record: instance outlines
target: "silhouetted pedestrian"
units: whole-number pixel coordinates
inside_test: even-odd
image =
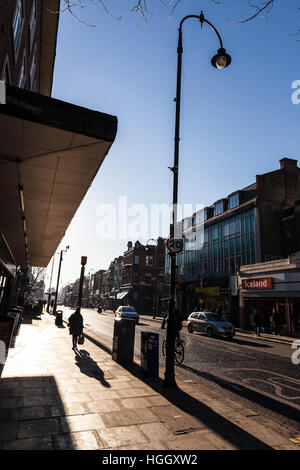
[[[255,313],[254,318],[253,317],[255,328],[255,332],[257,336],[260,336],[261,326],[262,326],[261,323],[261,319],[259,313],[257,313],[259,312]]]
[[[280,335],[280,319],[279,314],[275,311],[273,311],[273,316],[274,330],[276,335]]]
[[[69,318],[69,320],[68,324],[70,329],[70,334],[72,334],[72,341],[73,345],[72,349],[74,349],[77,347],[77,343],[78,339],[82,334],[83,330],[83,318],[80,312],[80,307],[77,307],[75,311]]]

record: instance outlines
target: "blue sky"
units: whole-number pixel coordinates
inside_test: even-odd
[[[62,285],[79,277],[81,254],[88,257],[87,272],[92,269],[107,269],[111,260],[123,253],[128,239],[101,240],[97,234],[98,219],[97,208],[102,204],[112,204],[118,208],[118,198],[126,195],[129,204],[172,204],[172,174],[168,169],[173,163],[177,52],[178,27],[181,19],[188,14],[199,14],[202,8],[206,18],[214,24],[221,34],[225,48],[232,57],[232,65],[220,72],[209,64],[219,45],[215,33],[205,24],[202,29],[195,19],[187,20],[183,27],[183,52],[179,182],[179,204],[210,205],[220,198],[255,181],[255,175],[278,169],[280,158],[289,157],[299,160],[299,138],[300,106],[292,103],[292,83],[300,78],[299,65],[300,36],[292,36],[300,27],[300,14],[297,0],[278,2],[267,20],[260,18],[242,25],[233,24],[227,19],[243,19],[255,12],[244,1],[224,0],[218,5],[209,0],[189,0],[186,6],[183,0],[170,18],[168,9],[160,5],[159,1],[149,0],[148,4],[151,11],[148,24],[139,25],[139,15],[131,14],[119,21],[104,13],[100,13],[91,5],[84,9],[76,11],[81,20],[96,25],[91,27],[79,22],[67,12],[61,13],[60,18],[52,97],[117,116],[119,122],[117,137],[90,189],[72,221],[58,250],[70,244],[70,249],[64,259],[61,278]],[[107,6],[114,5],[114,13],[119,14],[130,1],[107,0]],[[55,280],[58,256],[54,273]]]

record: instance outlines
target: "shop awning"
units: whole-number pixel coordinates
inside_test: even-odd
[[[129,291],[129,290],[125,291],[124,291],[117,294],[117,300],[120,300],[126,297]]]
[[[6,86],[6,104],[0,104],[0,227],[14,259],[17,265],[47,266],[75,213],[97,173],[115,138],[117,130],[117,117],[84,108],[11,86]]]

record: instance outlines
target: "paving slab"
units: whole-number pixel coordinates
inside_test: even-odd
[[[16,340],[16,346],[10,351],[0,381],[0,449],[19,450],[210,450],[257,449],[300,449],[297,443],[297,433],[235,400],[231,400],[206,386],[177,376],[178,390],[160,389],[158,380],[145,379],[136,368],[128,370],[112,360],[108,344],[104,350],[94,344],[91,332],[83,347],[74,352],[71,348],[71,340],[67,329],[55,327],[53,316],[43,313],[41,320],[32,324],[21,325],[20,333]]]

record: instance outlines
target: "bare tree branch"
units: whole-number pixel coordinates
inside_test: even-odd
[[[252,20],[259,16],[260,14],[264,12],[264,13],[263,17],[267,17],[274,5],[274,0],[270,0],[263,2],[260,6],[252,4],[251,2],[247,0],[248,5],[253,8],[257,10],[255,14],[243,20],[235,21],[229,20],[232,22],[236,24],[243,24]]]

